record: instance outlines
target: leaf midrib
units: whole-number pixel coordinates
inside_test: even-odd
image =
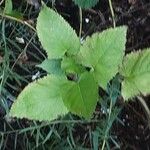
[[[80,93],[83,104],[84,107],[86,111],[86,115],[88,112],[88,108],[87,110],[86,104],[82,95],[81,89],[80,86],[80,81],[78,84],[78,88]]]
[[[136,78],[139,76],[141,76],[145,74],[150,74],[150,70],[147,71],[145,71],[141,73],[137,73],[132,75],[126,76],[124,76],[125,78],[130,79],[137,77]]]

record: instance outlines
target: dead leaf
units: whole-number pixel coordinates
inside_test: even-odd
[[[40,5],[38,0],[27,0],[27,3],[34,6],[36,8],[34,9],[39,9]]]
[[[137,0],[128,0],[129,4],[134,5],[137,3]]]

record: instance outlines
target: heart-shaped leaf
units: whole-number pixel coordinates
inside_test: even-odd
[[[66,82],[63,86],[65,88],[61,88],[62,95],[64,103],[69,110],[70,111],[75,114],[82,116],[88,119],[90,118],[92,114],[95,109],[96,103],[97,105],[98,95],[98,85],[95,81],[93,75],[90,73],[83,73],[80,77],[79,81],[78,82],[70,81]]]

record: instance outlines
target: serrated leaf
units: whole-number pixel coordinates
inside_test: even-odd
[[[69,81],[62,86],[65,87],[61,89],[63,99],[64,103],[66,106],[71,112],[80,116],[82,116],[88,119],[90,118],[95,108],[98,98],[98,86],[94,79],[93,75],[91,73],[87,73],[87,72],[82,74],[78,82]]]
[[[61,70],[61,60],[59,59],[47,59],[45,60],[40,64],[36,66],[39,67],[46,71],[46,72],[50,74],[55,74],[60,75],[64,72]]]
[[[68,113],[68,111],[64,104],[60,94],[60,87],[64,80],[63,78],[57,78],[53,75],[49,75],[30,84],[24,89],[18,97],[17,99],[12,106],[11,111],[10,109],[10,114],[12,117],[23,118],[27,118],[33,120],[46,121],[50,121],[56,119],[60,116],[62,116]]]
[[[95,78],[98,82],[101,87],[105,89],[108,82],[115,76],[118,71],[118,65],[121,64],[123,57],[125,48],[126,38],[126,33],[127,29],[125,26],[121,26],[123,27],[111,28],[106,30],[101,33],[92,34],[94,35],[92,37],[88,37],[81,48],[81,49],[78,55],[78,61],[83,65],[92,68]]]
[[[75,55],[79,50],[80,44],[79,39],[76,34],[75,32],[65,20],[57,13],[51,9],[50,10],[47,6],[43,5],[43,6],[37,20],[37,24],[36,29],[37,27],[37,33],[40,41],[43,47],[46,51],[49,59],[53,59],[62,58],[63,56],[66,52],[71,55]]]
[[[76,4],[80,7],[83,8],[90,8],[94,6],[98,3],[99,0],[73,0],[75,3]]]
[[[4,13],[7,14],[11,14],[12,12],[12,0],[5,0],[5,4]]]
[[[75,73],[80,74],[84,72],[85,70],[82,66],[76,63],[75,59],[68,57],[64,57],[61,64],[61,68],[67,73]]]
[[[122,66],[119,72],[124,77],[124,81],[122,83],[122,94],[124,99],[127,100],[136,96],[140,94],[146,95],[150,93],[150,49],[145,49],[145,50],[134,52],[125,56]]]

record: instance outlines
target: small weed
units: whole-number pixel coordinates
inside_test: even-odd
[[[127,99],[140,93],[144,94],[149,92],[141,90],[135,83],[138,88],[131,92],[126,90],[126,85],[125,84],[128,80],[126,73],[128,69],[132,70],[130,75],[133,75],[138,70],[135,64],[135,68],[128,64],[129,60],[138,58],[139,62],[144,66],[146,62],[142,61],[144,58],[149,56],[149,54],[145,55],[145,53],[149,53],[147,49],[142,52],[138,52],[127,56],[123,62],[123,69],[118,71],[123,76],[118,75],[114,76],[117,72],[107,80],[107,86],[104,91],[99,86],[96,90],[100,89],[96,109],[95,108],[90,112],[91,118],[86,120],[81,117],[86,117],[86,112],[79,112],[85,108],[72,110],[71,108],[69,113],[62,117],[58,116],[58,120],[54,120],[50,118],[51,122],[43,121],[44,122],[34,121],[30,121],[26,119],[21,119],[11,118],[9,115],[10,108],[19,94],[20,94],[25,86],[34,80],[34,83],[43,86],[43,83],[40,84],[37,79],[46,75],[49,70],[49,66],[44,70],[38,67],[36,67],[46,59],[48,53],[48,58],[59,55],[51,54],[43,45],[44,51],[42,48],[37,36],[35,28],[35,21],[40,10],[35,8],[35,3],[33,4],[22,1],[18,7],[17,3],[13,2],[13,5],[19,13],[19,17],[12,16],[8,13],[12,11],[12,7],[9,7],[6,14],[4,13],[0,13],[1,18],[0,19],[0,113],[1,117],[0,128],[0,149],[23,149],[21,150],[41,149],[45,150],[49,149],[56,150],[62,149],[67,150],[73,149],[86,150],[95,149],[93,150],[103,149],[120,149],[120,145],[118,139],[111,130],[114,125],[122,123],[118,116],[123,107],[117,105],[118,99],[122,99],[121,95],[123,92],[123,97]],[[93,71],[91,65],[86,67],[87,63],[76,64],[74,59],[67,59],[67,57],[74,56],[74,51],[66,52],[58,53],[61,57],[64,53],[64,57],[58,58],[64,63],[60,67],[65,71],[65,75],[70,77],[68,82],[77,82],[81,74],[85,71],[91,72]],[[34,113],[35,114],[44,106],[44,110],[46,106],[43,101],[42,103]],[[55,6],[55,0],[47,1],[54,9]],[[137,82],[145,89],[145,85],[141,84],[147,78],[140,78],[141,82]],[[51,65],[51,69],[57,74],[56,65]],[[79,35],[81,39],[82,29],[81,25],[83,20],[80,20],[80,31]],[[76,50],[75,44],[76,40],[72,40],[74,50]],[[115,24],[114,15],[112,10],[113,24]],[[93,85],[91,83],[86,92],[90,94],[89,87]],[[24,118],[24,111],[22,108],[19,113],[23,113]],[[104,88],[105,82],[99,85]],[[58,73],[60,71],[59,65],[57,65]],[[82,16],[82,11],[80,7],[80,13]],[[46,41],[46,37],[44,34],[44,41]],[[98,80],[103,77],[99,75]],[[75,0],[77,4],[80,1]],[[71,61],[71,67],[68,65]],[[96,4],[96,0],[92,5]],[[45,26],[41,29],[45,30]],[[121,91],[123,85],[124,90]],[[50,113],[46,113],[47,117]],[[42,96],[41,101],[44,100]],[[145,112],[148,114],[149,110]],[[4,9],[3,5],[1,9]],[[58,31],[55,28],[54,31]],[[55,41],[51,43],[55,44]],[[122,76],[124,77],[122,82]],[[131,83],[129,86],[133,86]],[[73,114],[79,115],[79,117]],[[26,117],[30,119],[27,115]],[[71,40],[70,36],[69,40]],[[39,93],[41,95],[40,90]]]

